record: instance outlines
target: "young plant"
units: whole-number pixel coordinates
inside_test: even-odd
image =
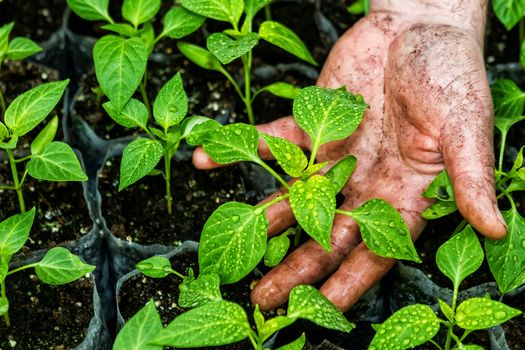
[[[264,7],[269,8],[270,0],[180,0],[181,5],[187,9],[208,18],[229,23],[232,27],[223,32],[213,33],[207,37],[207,49],[185,42],[178,42],[177,45],[180,51],[190,60],[202,68],[220,72],[229,80],[245,105],[249,123],[253,125],[255,121],[252,105],[255,98],[262,92],[267,91],[279,97],[294,99],[300,89],[281,81],[264,87],[252,94],[251,82],[252,56],[253,49],[258,43],[260,38],[280,48],[313,65],[317,65],[315,60],[299,37],[291,30],[278,22],[267,20],[260,25],[258,32],[253,31],[253,20],[257,13]],[[241,86],[223,66],[230,63],[239,58],[242,60],[244,92]],[[243,11],[245,15],[241,26],[239,26]]]
[[[9,36],[14,26],[14,22],[11,22],[0,27],[0,68],[7,59],[13,61],[22,60],[43,50],[43,49],[30,39],[23,37],[17,37],[9,41]],[[4,114],[6,109],[6,101],[4,96],[4,92],[0,88],[0,105],[1,113]]]
[[[223,300],[219,286],[220,280],[216,274],[201,275],[195,280],[191,268],[187,277],[173,270],[168,259],[161,256],[156,256],[137,263],[137,269],[149,277],[162,278],[173,272],[184,280],[179,287],[180,291],[178,303],[180,307],[193,308],[176,318],[164,329],[152,300],[147,305],[128,321],[117,337],[113,349],[116,350],[133,348],[148,349],[163,349],[165,345],[180,348],[192,348],[224,345],[250,339],[254,350],[262,350],[264,342],[276,332],[290,325],[300,318],[308,320],[326,328],[348,332],[356,326],[349,322],[336,307],[313,287],[304,285],[295,287],[291,292],[286,316],[278,316],[267,321],[256,305],[254,312],[255,327],[254,331],[243,308],[235,303]],[[305,334],[290,344],[279,348],[281,350],[302,349],[305,343]]]
[[[250,161],[266,169],[283,185],[287,192],[265,203],[254,206],[236,202],[229,202],[222,205],[210,216],[203,229],[199,249],[199,264],[201,273],[218,275],[223,283],[235,283],[252,271],[266,253],[268,223],[265,209],[288,198],[294,215],[302,229],[325,249],[331,252],[330,235],[335,214],[347,215],[353,218],[359,226],[363,240],[372,251],[380,256],[420,261],[412,242],[409,231],[399,212],[382,199],[372,199],[352,211],[336,209],[336,194],[341,191],[354,169],[356,162],[355,157],[349,156],[340,160],[324,176],[317,173],[328,163],[316,163],[315,159],[321,145],[346,138],[356,130],[367,107],[361,96],[352,94],[342,89],[335,90],[318,87],[308,87],[301,90],[294,102],[293,109],[296,122],[311,137],[312,147],[309,161],[300,148],[289,141],[264,134],[259,134],[254,126],[243,124],[233,124],[224,126],[210,125],[213,129],[200,138],[204,149],[216,163],[225,164],[243,161]],[[262,138],[283,170],[297,180],[290,185],[258,156],[258,138]],[[278,260],[282,257],[283,244],[270,244],[279,251]]]
[[[42,122],[55,107],[61,98],[69,81],[68,80],[43,84],[28,91],[17,97],[8,107],[0,124],[0,149],[7,151],[13,183],[9,185],[1,185],[0,189],[16,191],[21,213],[26,211],[23,193],[23,185],[27,175],[39,180],[56,181],[86,181],[87,177],[82,170],[80,163],[71,147],[63,142],[53,141],[58,127],[58,117],[54,117],[39,133],[31,143],[31,153],[26,156],[16,159],[13,152],[16,148],[20,137],[24,136]],[[17,167],[19,163],[27,162],[22,176],[20,179]]]
[[[35,207],[28,211],[28,212],[12,216],[0,223],[0,283],[1,287],[0,304],[0,314],[4,319],[7,326],[10,326],[9,313],[9,302],[6,291],[6,278],[15,273],[30,268],[35,268],[36,274],[41,281],[47,284],[54,285],[59,285],[68,283],[76,280],[95,269],[95,266],[83,263],[78,257],[70,253],[66,248],[60,247],[56,247],[49,250],[41,260],[37,262],[21,266],[15,269],[10,270],[9,263],[13,255],[17,253],[23,246],[29,237],[35,214]]]
[[[171,174],[171,161],[177,150],[182,139],[186,139],[190,144],[199,131],[202,125],[221,125],[216,122],[204,117],[193,117],[185,119],[188,109],[188,99],[184,90],[181,75],[178,73],[161,88],[154,102],[153,109],[153,118],[160,128],[149,126],[148,110],[145,104],[135,99],[129,100],[120,112],[112,101],[105,102],[103,106],[112,119],[117,123],[128,128],[141,128],[150,138],[140,137],[128,144],[123,153],[120,171],[120,177],[119,192],[147,175],[162,175],[166,184],[166,197],[168,213],[172,213]],[[154,169],[164,157],[164,170]]]
[[[116,34],[103,36],[94,46],[94,59],[96,76],[102,90],[111,102],[115,111],[120,113],[139,87],[145,107],[151,117],[151,105],[146,91],[147,81],[147,61],[157,43],[165,37],[179,39],[197,30],[204,22],[205,18],[180,7],[173,7],[164,15],[162,32],[156,36],[152,22],[160,9],[161,0],[124,0],[122,4],[122,17],[126,22],[115,22],[108,12],[109,0],[67,0],[69,7],[81,18],[92,21],[102,21],[107,23],[101,28]]]
[[[371,343],[369,349],[373,350],[390,349],[409,349],[427,342],[431,342],[440,350],[461,349],[482,349],[482,347],[463,343],[468,335],[473,331],[485,329],[499,325],[522,313],[500,302],[492,300],[488,297],[482,298],[477,297],[468,299],[457,305],[459,286],[464,279],[475,272],[482,264],[484,257],[483,250],[480,243],[473,230],[469,225],[439,248],[436,255],[436,260],[439,270],[453,282],[453,292],[451,304],[439,299],[439,304],[445,319],[439,319],[429,306],[420,304],[410,305],[399,310],[382,324],[374,326],[376,334]],[[447,326],[447,334],[444,347],[432,340],[438,332],[441,324]],[[463,334],[458,335],[454,332],[458,328],[464,329]]]

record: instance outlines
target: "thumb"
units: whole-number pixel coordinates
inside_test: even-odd
[[[498,208],[495,192],[493,137],[492,109],[490,105],[484,104],[478,100],[473,103],[459,105],[456,115],[461,117],[452,116],[442,131],[442,146],[445,165],[453,185],[455,198],[458,208],[465,219],[484,236],[493,239],[502,239],[506,234],[506,224]],[[474,113],[472,109],[476,109],[478,113]]]

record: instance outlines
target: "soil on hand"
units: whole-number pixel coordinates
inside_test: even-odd
[[[9,315],[11,323],[11,327],[6,327],[4,320],[0,317],[0,349],[29,349],[33,350],[66,349],[72,349],[80,344],[86,336],[90,321],[93,316],[93,283],[88,279],[84,278],[66,285],[56,286],[50,286],[43,283],[38,279],[33,269],[16,273],[6,279],[7,285],[7,293],[10,304]]]

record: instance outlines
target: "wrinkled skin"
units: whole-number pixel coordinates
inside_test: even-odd
[[[482,29],[469,27],[469,21],[463,21],[464,28],[455,27],[453,16],[411,18],[393,11],[389,2],[376,1],[372,6],[373,12],[346,32],[333,48],[324,66],[317,85],[339,89],[344,84],[349,91],[362,94],[370,107],[357,131],[347,139],[323,146],[318,155],[318,161],[335,161],[349,154],[357,156],[358,166],[343,191],[345,198],[342,209],[352,210],[371,198],[383,198],[400,211],[415,240],[426,224],[419,214],[433,203],[422,197],[422,193],[439,172],[446,168],[453,182],[457,204],[462,215],[481,233],[490,238],[502,238],[506,232],[505,224],[497,208],[494,189],[493,119],[491,98],[482,57]],[[319,290],[342,310],[347,310],[392,267],[395,261],[377,256],[368,250],[362,241],[356,223],[346,216],[336,215],[331,238],[333,253],[328,253],[312,240],[299,247],[259,282],[252,293],[252,302],[267,310],[286,302],[292,287],[299,284],[311,284],[331,275]],[[290,117],[257,127],[261,131],[288,139],[307,150],[311,144],[308,138]],[[269,208],[267,213],[270,224],[269,235],[275,235],[295,222],[287,200]],[[199,169],[218,166],[199,148],[194,155],[194,163]],[[272,156],[261,141],[259,154],[266,159]]]

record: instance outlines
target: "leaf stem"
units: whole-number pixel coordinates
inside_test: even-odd
[[[2,115],[4,115],[6,110],[6,103],[3,91],[0,87],[0,106],[2,113]]]
[[[452,234],[452,236],[456,235],[459,232],[465,228],[467,224],[468,224],[466,220],[463,219],[460,223],[456,228]]]
[[[272,174],[288,191],[290,188],[290,187],[286,181],[277,173],[267,164],[262,160],[259,160],[255,163],[261,166],[266,170]]]
[[[146,67],[142,81],[139,86],[141,94],[144,104],[146,107],[148,111],[148,119],[151,120],[152,116],[151,105],[146,91],[147,83],[147,70],[148,72],[147,65]]]
[[[6,274],[8,276],[20,271],[34,267],[38,266],[39,264],[39,262],[35,262],[35,263],[28,264],[15,269],[10,271]]]
[[[255,332],[250,328],[250,331],[249,338],[255,350],[262,350],[262,345],[259,338]]]
[[[244,84],[245,89],[244,100],[243,98],[245,104],[248,116],[249,122],[251,125],[255,125],[255,120],[252,106],[251,89],[251,81],[250,77],[251,73],[252,57],[252,50],[251,50],[242,57],[243,66]]]
[[[290,197],[289,193],[286,193],[273,199],[267,202],[261,204],[257,206],[258,209],[265,210],[271,206]]]
[[[271,9],[269,4],[265,6],[265,17],[267,21],[271,21],[272,20]]]
[[[1,292],[1,296],[2,298],[7,300],[7,298],[5,280],[4,279],[1,283],[1,288],[0,286]],[[10,327],[10,320],[9,315],[7,312],[4,316],[4,319],[7,327]]]
[[[335,212],[337,214],[345,215],[349,217],[352,217],[352,215],[351,211],[347,211],[342,209],[336,209]]]
[[[317,137],[312,148],[310,158],[308,165],[308,169],[309,168],[314,165],[316,158],[318,152],[321,145]]]
[[[33,156],[34,155],[30,155],[17,159],[15,159],[16,164],[17,163],[20,163],[28,160],[32,158]]]
[[[499,155],[498,168],[499,173],[500,173],[504,170],[502,170],[503,164],[504,150],[506,142],[507,133],[506,132],[501,134],[501,142]],[[499,178],[498,179],[499,181]]]
[[[172,212],[172,206],[171,185],[171,158],[172,156],[170,151],[169,150],[165,150],[165,156],[164,154],[165,162],[165,172],[166,192],[166,196],[168,213],[171,214]]]
[[[453,330],[455,323],[453,320],[449,322],[446,341],[445,346],[445,350],[450,350],[451,348],[451,342],[454,335]],[[454,283],[453,295],[451,308],[454,316],[455,316],[456,310],[456,306],[458,294],[458,290],[459,286]]]
[[[21,213],[25,213],[26,209],[25,207],[25,203],[22,190],[21,185],[19,181],[18,172],[17,173],[16,162],[12,150],[8,149],[7,151],[9,159],[15,190],[17,193]]]
[[[437,343],[431,339],[428,341],[440,350],[443,350],[443,348]]]
[[[173,275],[174,274],[180,278],[184,280],[186,277],[180,273],[170,268],[169,273],[170,271]]]

